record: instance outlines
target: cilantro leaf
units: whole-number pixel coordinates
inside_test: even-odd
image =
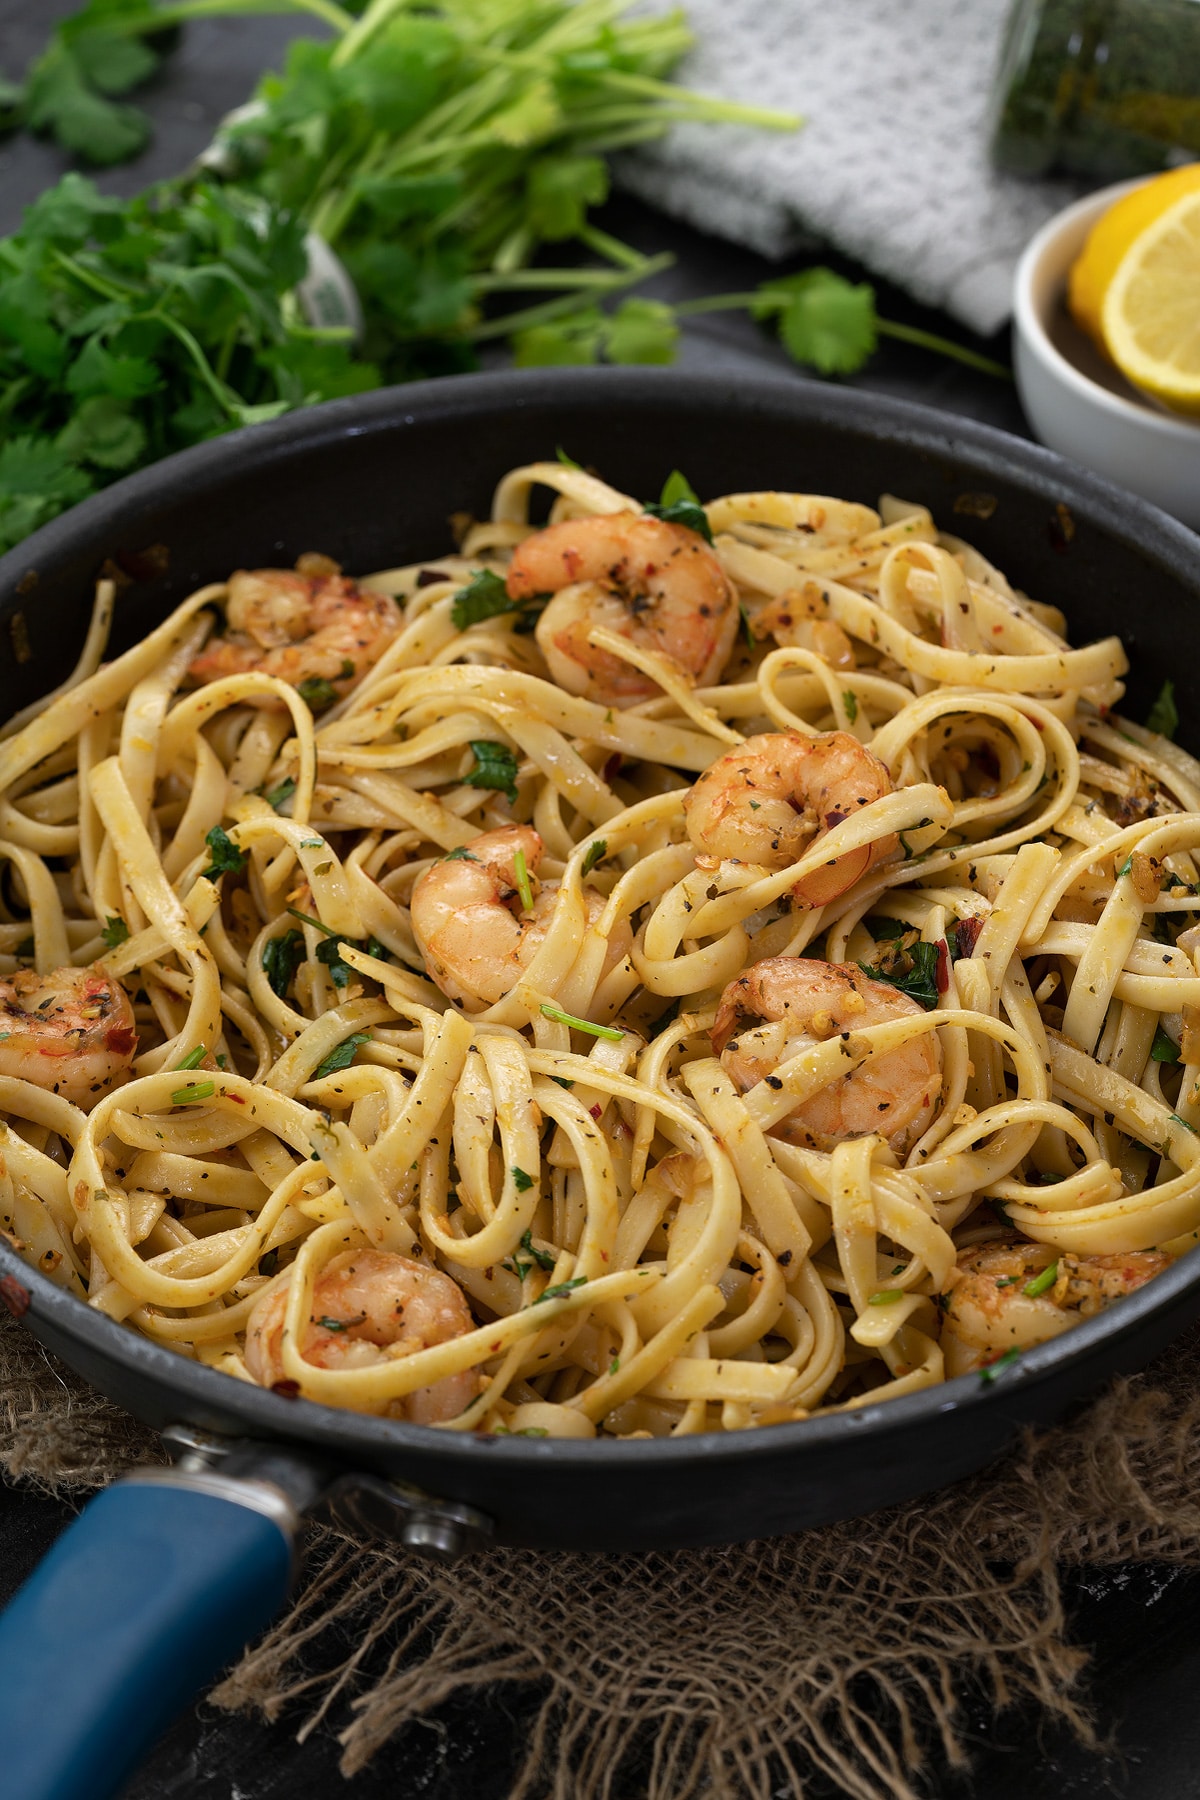
[[[534,1246],[532,1240],[532,1228],[527,1228],[520,1239],[520,1248],[541,1268],[547,1272],[554,1268],[556,1260],[554,1256]]]
[[[271,939],[264,945],[261,958],[263,970],[273,992],[281,999],[286,997],[297,969],[305,959],[305,941],[302,933],[294,927]]]
[[[668,365],[674,362],[680,333],[672,308],[662,302],[633,296],[624,301],[607,320],[603,338],[606,359],[613,364],[639,365]]]
[[[860,965],[866,975],[896,987],[929,1011],[936,1007],[938,998],[937,980],[938,946],[918,940],[908,949],[886,956],[879,968]]]
[[[315,715],[331,708],[338,698],[336,690],[332,683],[324,677],[309,677],[297,684],[297,693]]]
[[[517,795],[516,783],[518,770],[517,758],[512,751],[500,743],[487,740],[471,740],[470,747],[475,759],[474,767],[463,777],[465,784],[484,789],[493,789],[503,792],[511,804],[515,802]]]
[[[285,777],[283,781],[274,789],[264,795],[267,802],[277,813],[291,800],[296,788],[296,781],[290,777]]]
[[[1174,697],[1174,682],[1170,679],[1166,679],[1146,718],[1146,728],[1172,740],[1179,723],[1179,716]]]
[[[326,967],[335,986],[340,989],[347,986],[355,973],[352,967],[345,962],[340,955],[341,945],[345,942],[355,942],[337,935],[332,935],[324,938],[318,945],[316,951],[317,960]]]
[[[759,319],[777,318],[781,340],[792,359],[825,375],[852,374],[862,367],[876,347],[877,331],[874,290],[867,284],[854,284],[825,267],[817,267],[761,284],[752,310]]]
[[[538,1297],[538,1302],[553,1300],[567,1295],[574,1290],[586,1284],[588,1277],[580,1277],[547,1287]]]
[[[693,488],[679,470],[673,470],[664,484],[659,502],[647,504],[644,509],[647,514],[684,526],[700,535],[711,545],[713,541],[712,533],[705,513]]]
[[[466,587],[456,593],[453,600],[451,614],[455,628],[460,631],[487,619],[518,610],[519,603],[510,597],[503,577],[491,571],[482,569],[474,572]]]
[[[205,878],[213,880],[225,873],[237,873],[245,866],[248,853],[235,844],[222,827],[218,825],[210,829],[205,838],[212,860],[203,873]]]
[[[77,461],[94,464],[104,469],[116,471],[130,469],[141,457],[146,445],[145,429],[130,413],[127,403],[113,394],[97,394],[84,401],[58,437],[58,448],[67,456]]]
[[[548,242],[576,236],[585,223],[589,207],[602,204],[608,196],[609,178],[607,165],[597,156],[555,156],[537,159],[526,176],[526,214],[528,227]]]
[[[319,1080],[350,1067],[360,1046],[370,1041],[370,1033],[354,1033],[336,1046],[314,1071],[310,1079]]]

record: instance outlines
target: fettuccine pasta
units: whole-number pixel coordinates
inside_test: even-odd
[[[89,645],[69,682],[0,737],[0,1224],[24,1257],[99,1312],[234,1378],[327,1404],[460,1431],[631,1437],[743,1429],[898,1395],[998,1364],[1141,1285],[1200,1234],[1200,765],[1161,734],[1116,716],[1127,660],[1116,638],[1073,649],[1063,620],[914,506],[757,491],[699,503],[677,476],[653,509],[562,461],[514,469],[451,554],[354,581],[315,553],[290,570],[241,571],[192,595],[139,645],[101,664],[115,590],[102,580]]]

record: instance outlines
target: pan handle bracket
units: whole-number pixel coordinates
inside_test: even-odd
[[[339,1521],[350,1529],[399,1545],[417,1555],[446,1564],[488,1547],[494,1538],[494,1521],[472,1506],[436,1497],[413,1485],[363,1472],[334,1475],[326,1470],[320,1493]],[[181,1470],[196,1471],[215,1469],[253,1479],[268,1480],[290,1493],[302,1511],[315,1499],[294,1494],[289,1468],[264,1467],[265,1462],[295,1464],[304,1472],[304,1460],[289,1453],[273,1458],[271,1446],[245,1443],[180,1423],[167,1426],[161,1434]]]

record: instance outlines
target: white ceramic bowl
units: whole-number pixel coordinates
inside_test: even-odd
[[[1070,206],[1050,220],[1029,244],[1018,267],[1015,284],[1015,370],[1019,393],[1034,432],[1044,444],[1146,498],[1194,528],[1200,529],[1200,423],[1170,416],[1126,382],[1071,319],[1065,305],[1067,274],[1094,222],[1114,200],[1138,184],[1128,181],[1106,188]]]

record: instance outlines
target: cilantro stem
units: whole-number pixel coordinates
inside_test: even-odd
[[[915,327],[907,326],[876,317],[876,328],[879,334],[931,350],[991,376],[1011,382],[1013,378],[1011,370],[998,362],[953,341]]]
[[[490,339],[509,336],[513,332],[567,315],[575,309],[578,297],[576,293],[568,293],[558,299],[486,322],[468,331],[465,335],[470,341],[478,343]],[[674,258],[669,252],[645,260],[636,272],[615,272],[610,276],[606,288],[595,282],[592,290],[615,293],[659,273],[673,265]]]
[[[553,1022],[560,1023],[599,1038],[611,1041],[621,1041],[625,1035],[623,1031],[614,1027],[599,1025],[570,1014],[548,1003],[543,1003],[540,1008],[542,1015]]]
[[[338,933],[318,920],[288,905],[285,910],[296,919],[315,928],[330,938],[338,936]]]
[[[519,848],[515,851],[513,862],[515,879],[523,910],[527,913],[532,912],[534,899],[524,851]]]
[[[874,322],[877,333],[945,356],[988,375],[1008,381],[1012,380],[1012,371],[1000,363],[953,341],[922,329],[888,320],[876,315]],[[769,311],[784,312],[788,303],[786,296],[760,292],[742,292],[704,297],[675,304],[674,311],[678,317],[696,316],[723,311],[749,309],[761,318]]]

